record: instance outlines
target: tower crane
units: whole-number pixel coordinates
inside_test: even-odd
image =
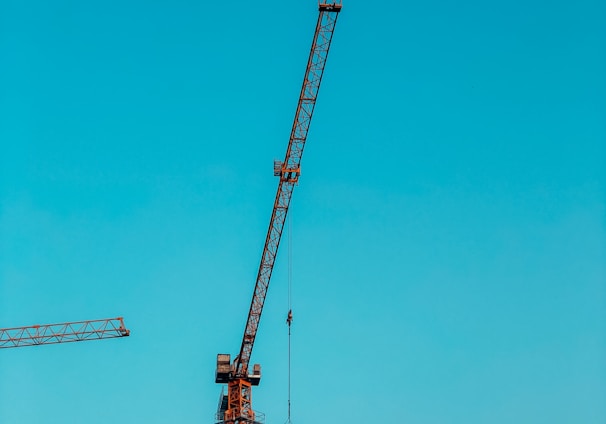
[[[0,329],[0,349],[71,342],[106,339],[130,336],[130,331],[126,328],[122,317],[115,318],[72,322]]]
[[[261,374],[260,364],[254,364],[251,371],[249,364],[267,292],[292,194],[300,174],[300,164],[319,89],[335,26],[342,4],[340,0],[332,3],[319,2],[319,13],[303,83],[285,157],[282,162],[278,161],[274,162],[274,175],[279,177],[279,182],[249,312],[239,353],[232,362],[229,354],[217,354],[216,383],[227,384],[228,392],[226,397],[222,396],[217,417],[218,422],[228,424],[259,423],[252,408],[252,386],[259,385]]]

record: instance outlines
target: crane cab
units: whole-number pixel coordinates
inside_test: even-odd
[[[255,386],[259,385],[260,380],[261,376],[261,368],[260,364],[254,364],[253,366],[253,370],[252,374],[249,374],[248,378],[252,385]]]

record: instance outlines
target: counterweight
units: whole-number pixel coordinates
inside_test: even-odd
[[[222,395],[216,421],[227,424],[246,423],[257,423],[262,420],[252,409],[252,386],[260,383],[260,366],[255,364],[250,374],[249,364],[264,304],[294,187],[298,181],[302,156],[335,27],[342,4],[338,2],[319,4],[319,14],[288,145],[284,161],[274,163],[274,175],[279,177],[279,182],[250,307],[239,354],[235,358],[233,364],[230,364],[230,355],[224,354],[217,355],[216,383],[228,383],[228,396]]]

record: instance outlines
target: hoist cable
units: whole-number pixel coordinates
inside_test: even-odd
[[[288,326],[288,417],[285,424],[292,424],[291,417],[291,325],[293,317],[292,314],[292,204],[290,213],[291,212],[287,218],[288,220],[288,313],[286,322]]]

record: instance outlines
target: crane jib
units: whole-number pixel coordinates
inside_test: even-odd
[[[278,186],[250,307],[240,350],[232,364],[229,354],[217,354],[217,366],[215,379],[216,383],[227,383],[227,395],[222,392],[216,417],[219,424],[261,423],[263,415],[252,410],[252,386],[259,384],[261,373],[260,365],[256,364],[249,371],[249,364],[260,320],[291,199],[292,193],[300,175],[300,164],[319,89],[337,18],[342,6],[339,0],[333,3],[320,3],[318,18],[288,145],[283,162],[274,162],[274,175],[279,177]]]
[[[122,317],[116,318],[71,322],[56,324],[34,325],[25,327],[9,328],[0,329],[0,349],[72,342],[125,337],[130,335],[130,331],[126,328]]]
[[[246,377],[260,318],[272,272],[291,198],[294,187],[300,173],[300,164],[320,85],[338,14],[341,9],[341,4],[320,4],[318,19],[301,91],[297,107],[286,154],[279,173],[280,179],[264,247],[240,352],[234,362],[235,376]]]

